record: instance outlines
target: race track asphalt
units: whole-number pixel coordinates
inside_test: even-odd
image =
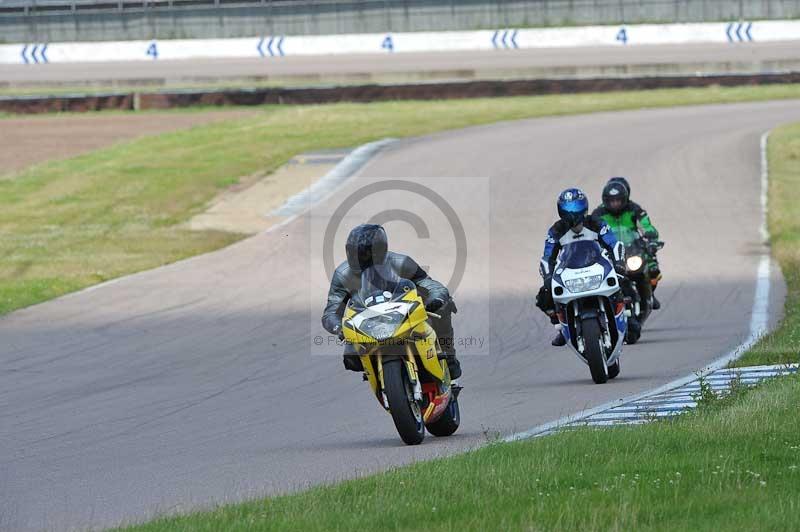
[[[400,141],[388,147],[308,215],[220,251],[133,276],[5,316],[0,327],[0,530],[27,530],[99,527],[246,497],[280,493],[471,448],[498,434],[507,434],[686,375],[738,345],[748,334],[760,245],[760,134],[777,124],[800,120],[800,101],[635,111],[509,122]],[[472,240],[464,279],[455,294],[459,308],[455,323],[460,338],[483,330],[489,353],[463,352],[462,428],[452,439],[427,438],[421,446],[405,447],[357,374],[344,371],[339,356],[321,356],[312,348],[326,289],[312,269],[321,226],[346,195],[375,180],[426,176],[431,185],[442,184]],[[607,385],[592,385],[587,369],[569,351],[550,347],[551,326],[532,303],[538,286],[537,264],[546,229],[554,218],[554,197],[568,185],[581,186],[596,201],[605,178],[620,174],[631,177],[635,199],[646,206],[668,245],[661,254],[665,278],[659,293],[664,308],[650,321],[640,344],[626,348],[620,377]],[[403,221],[386,224],[393,249],[412,252],[438,276],[448,278],[454,249],[445,232],[421,242]],[[399,192],[388,191],[356,206],[344,220],[343,227],[404,203]],[[782,280],[776,273],[771,294],[775,318],[784,296]]]

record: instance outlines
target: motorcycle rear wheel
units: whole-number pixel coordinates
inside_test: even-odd
[[[581,332],[586,346],[584,355],[588,362],[592,378],[595,383],[600,384],[606,383],[609,377],[609,369],[607,366],[604,350],[602,347],[602,335],[600,326],[596,318],[588,318],[581,321]]]
[[[390,413],[393,419],[397,431],[404,443],[411,445],[417,445],[423,441],[425,433],[425,428],[419,406],[414,399],[411,384],[403,368],[403,363],[400,359],[384,362],[383,367],[384,389],[387,399]]]

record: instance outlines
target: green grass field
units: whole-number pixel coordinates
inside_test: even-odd
[[[726,398],[701,401],[701,408],[677,418],[642,426],[595,430],[580,429],[524,442],[491,445],[463,455],[416,464],[369,477],[296,494],[221,507],[212,511],[161,519],[125,529],[130,532],[393,530],[488,530],[639,531],[797,530],[800,526],[800,398],[800,375],[775,380],[755,389],[740,389]],[[800,124],[776,129],[770,139],[771,195],[770,227],[774,252],[784,269],[790,288],[785,323],[743,359],[750,363],[798,361],[800,330],[800,223],[797,216],[800,203]]]
[[[226,246],[244,235],[215,232],[189,232],[182,224],[203,209],[213,197],[245,176],[268,173],[301,152],[318,149],[348,147],[385,137],[411,136],[499,121],[544,116],[694,104],[753,101],[800,97],[800,88],[796,84],[755,87],[684,89],[613,93],[443,101],[265,107],[253,117],[197,127],[191,129],[132,141],[71,159],[41,164],[16,174],[0,176],[0,253],[5,258],[0,265],[0,315],[109,279],[158,266]]]

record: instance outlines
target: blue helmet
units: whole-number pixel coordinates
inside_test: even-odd
[[[570,228],[582,223],[588,213],[589,205],[588,199],[583,191],[577,188],[570,188],[563,191],[559,196],[557,202],[557,208],[559,216]]]

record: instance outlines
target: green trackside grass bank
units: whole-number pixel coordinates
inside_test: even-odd
[[[615,93],[422,102],[398,102],[295,107],[266,107],[251,117],[133,141],[67,160],[38,165],[18,174],[0,177],[0,315],[42,301],[119,276],[154,267],[226,246],[244,235],[215,232],[189,232],[182,224],[199,211],[220,191],[240,181],[240,177],[268,173],[298,153],[308,150],[354,146],[387,136],[402,137],[505,120],[554,115],[681,105],[800,98],[800,85],[777,85],[756,87],[684,89]]]
[[[779,328],[760,342],[749,352],[738,361],[737,365],[775,364],[789,362],[798,362],[798,352],[800,352],[800,124],[793,124],[775,129],[771,134],[768,145],[769,176],[770,180],[769,199],[769,214],[770,240],[772,253],[780,265],[786,280],[788,291],[785,309],[785,317]]]
[[[718,531],[723,530],[800,530],[800,376],[791,376],[748,390],[739,389],[724,399],[703,398],[699,409],[675,419],[642,426],[596,430],[582,429],[524,442],[492,445],[463,455],[422,463],[328,487],[318,487],[303,493],[255,501],[182,517],[166,518],[126,529],[130,532],[376,530],[664,530]],[[790,292],[785,323],[744,358],[751,363],[798,361],[800,302],[800,124],[775,130],[770,139],[771,189],[770,225],[773,249],[785,272]]]
[[[800,420],[797,414],[800,379],[792,377],[740,395],[730,402],[715,404],[671,422],[602,430],[580,430],[525,442],[493,445],[460,456],[417,464],[370,477],[292,495],[223,507],[210,512],[159,520],[126,530],[137,532],[393,530],[487,530],[640,531],[798,530],[800,523]]]

